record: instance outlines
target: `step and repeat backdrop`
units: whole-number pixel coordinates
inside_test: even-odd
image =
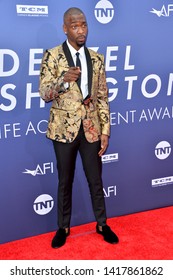
[[[76,6],[83,10],[88,20],[89,31],[87,46],[104,55],[109,96],[111,125],[111,134],[109,147],[106,153],[102,158],[104,189],[108,218],[173,205],[173,155],[172,151],[173,143],[173,38],[172,34],[173,20],[173,1],[163,0],[100,0],[70,0],[66,1],[44,0],[0,0],[0,222],[0,243],[6,242],[56,230],[57,176],[55,157],[51,141],[46,138],[46,132],[50,106],[40,99],[38,91],[40,62],[44,51],[62,43],[66,38],[62,29],[63,21],[63,13],[70,7]],[[94,221],[89,192],[87,184],[83,171],[80,157],[78,157],[73,192],[73,208],[71,226],[78,225]]]

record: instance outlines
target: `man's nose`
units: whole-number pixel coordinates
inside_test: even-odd
[[[83,34],[84,32],[84,28],[82,27],[78,27],[78,31],[76,31],[80,34]]]

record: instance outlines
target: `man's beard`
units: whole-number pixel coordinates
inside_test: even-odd
[[[77,46],[80,47],[84,46],[85,44],[85,42],[81,43],[78,43],[77,41]]]

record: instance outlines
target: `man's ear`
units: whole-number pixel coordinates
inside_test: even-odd
[[[65,34],[67,34],[67,30],[66,25],[63,25],[63,29]]]

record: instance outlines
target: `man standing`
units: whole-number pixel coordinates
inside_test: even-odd
[[[40,74],[40,84],[39,89],[41,97],[47,102],[52,101],[52,106],[50,110],[50,115],[47,133],[47,137],[52,140],[57,161],[58,177],[59,181],[58,188],[58,229],[53,239],[51,244],[53,248],[58,248],[64,245],[67,237],[70,233],[70,225],[72,202],[72,188],[74,176],[77,153],[79,152],[81,157],[84,171],[88,182],[93,209],[97,223],[96,228],[96,232],[104,237],[104,240],[112,244],[118,243],[118,238],[106,223],[106,213],[101,172],[101,157],[107,148],[110,131],[109,109],[108,102],[108,93],[105,74],[103,56],[85,47],[88,30],[86,18],[83,12],[79,9],[74,7],[67,10],[64,14],[64,22],[63,29],[68,39],[63,44],[46,51],[43,56]]]

